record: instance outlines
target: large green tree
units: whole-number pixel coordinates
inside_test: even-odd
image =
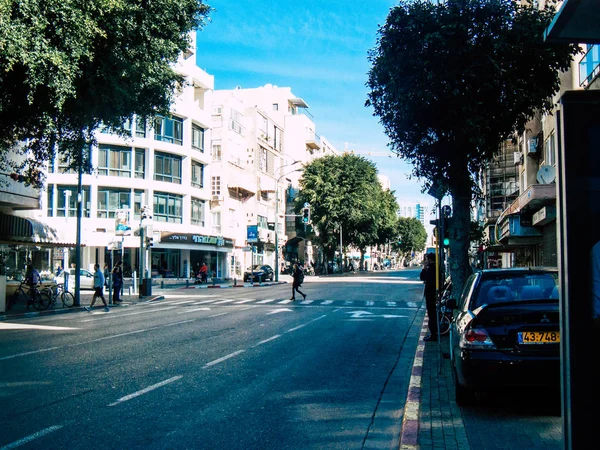
[[[81,150],[94,143],[93,134],[101,123],[118,129],[131,115],[150,116],[168,112],[175,90],[184,80],[171,66],[188,47],[190,33],[202,26],[212,8],[197,0],[97,0],[85,2],[72,0],[0,0],[0,143],[0,169],[23,172],[26,182],[38,185],[42,182],[40,167],[58,151],[62,160],[75,167],[81,164],[85,172],[91,169],[87,152]],[[21,165],[9,155],[17,144],[26,158]]]
[[[424,180],[424,191],[432,187],[445,186],[452,199],[453,213],[452,240],[450,248],[450,270],[455,286],[462,287],[469,271],[468,257],[471,201],[476,190],[476,175],[499,148],[500,143],[523,131],[529,119],[538,111],[550,111],[553,107],[551,97],[560,87],[559,72],[568,70],[573,56],[579,50],[574,45],[547,45],[543,40],[544,31],[554,17],[554,0],[547,1],[543,10],[530,3],[510,0],[448,0],[438,4],[421,0],[402,0],[390,12],[384,25],[380,26],[377,46],[368,53],[371,64],[367,85],[370,89],[366,106],[372,106],[390,140],[390,150],[413,164],[413,175]]]
[[[395,232],[395,238],[393,247],[403,258],[412,257],[413,252],[422,252],[425,248],[427,240],[427,233],[422,223],[417,218],[411,218],[399,217],[397,221]]]
[[[339,235],[341,227],[343,246],[353,246],[361,250],[362,258],[367,247],[385,242],[393,235],[396,214],[398,207],[393,192],[383,189],[377,177],[377,169],[373,163],[362,157],[346,153],[340,156],[329,155],[316,159],[305,166],[300,183],[300,192],[295,201],[296,211],[300,211],[305,203],[309,203],[311,208],[311,221],[318,234],[314,240],[322,247],[327,260],[331,260],[339,244]]]

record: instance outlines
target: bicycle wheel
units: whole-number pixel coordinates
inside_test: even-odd
[[[20,287],[19,287],[10,298],[7,306],[7,310],[10,310],[17,302],[21,300],[25,302],[27,305],[28,297],[24,290]]]
[[[449,317],[445,314],[443,314],[440,321],[439,328],[439,334],[442,335],[447,334],[450,328],[450,321]]]
[[[38,291],[34,293],[33,301],[33,305],[36,310],[43,310],[47,309],[50,305],[52,300],[50,296],[46,291]]]
[[[62,292],[61,297],[62,302],[65,307],[72,307],[74,304],[74,297],[72,293],[70,292]]]

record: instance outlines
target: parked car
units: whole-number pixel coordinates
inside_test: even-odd
[[[80,269],[80,290],[94,290],[94,274],[89,271],[84,269]],[[73,292],[75,288],[75,279],[76,269],[70,268],[68,271],[69,275],[68,280],[68,291]],[[54,277],[55,283],[64,283],[64,272],[59,275]]]
[[[474,402],[478,391],[523,387],[560,388],[560,348],[558,278],[558,270],[553,268],[512,268],[508,269],[490,269],[477,272],[469,277],[460,298],[448,300],[447,306],[453,309],[453,319],[450,325],[450,355],[456,388],[456,401],[460,406]]]
[[[260,282],[270,280],[268,281],[273,281],[274,277],[274,272],[270,265],[256,265],[246,270],[243,278],[244,282],[256,280]]]

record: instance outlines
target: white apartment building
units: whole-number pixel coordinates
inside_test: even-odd
[[[262,87],[246,89],[218,90],[213,93],[213,130],[211,176],[211,211],[213,227],[220,225],[222,233],[233,238],[235,243],[232,255],[231,273],[232,277],[241,277],[246,268],[254,264],[268,264],[274,267],[285,259],[313,260],[311,247],[304,237],[297,234],[293,205],[303,165],[327,152],[334,152],[333,146],[327,142],[323,145],[315,130],[315,124],[303,99],[295,96],[289,87],[279,87],[268,84]]]
[[[92,149],[93,174],[82,176],[81,266],[88,269],[95,263],[110,263],[111,247],[118,247],[114,260],[123,259],[126,276],[139,266],[141,238],[133,234],[140,228],[142,207],[147,206],[152,213],[152,221],[145,220],[146,231],[154,242],[146,257],[147,275],[188,276],[195,265],[205,261],[217,276],[227,276],[229,256],[233,248],[233,238],[219,233],[210,216],[211,188],[208,173],[210,161],[212,96],[215,79],[195,65],[195,34],[190,49],[179,58],[174,68],[186,77],[186,84],[176,95],[171,117],[158,117],[153,124],[138,116],[128,126],[132,136],[125,138],[106,130],[97,133],[98,146]],[[76,223],[78,174],[64,171],[56,161],[48,170],[46,191],[42,196],[42,206],[37,218],[52,228],[60,229],[65,236],[76,236]],[[127,236],[116,236],[116,220],[122,210],[130,214],[125,220],[131,229]],[[60,249],[55,249],[51,266],[72,264],[75,257]]]

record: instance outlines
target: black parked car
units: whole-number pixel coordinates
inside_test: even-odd
[[[273,282],[274,276],[274,272],[270,265],[256,265],[246,270],[243,278],[244,282],[251,281],[258,281],[260,282],[269,280]]]
[[[448,300],[448,304],[453,310],[453,320],[450,326],[450,353],[456,387],[456,400],[459,405],[469,404],[474,400],[476,391],[487,391],[501,388],[526,387],[558,388],[560,384],[560,348],[558,278],[558,269],[540,268],[514,268],[510,269],[492,269],[476,272],[468,279],[460,298]]]

